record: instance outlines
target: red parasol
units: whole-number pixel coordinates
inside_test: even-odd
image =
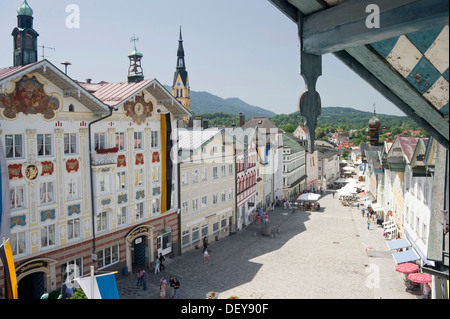
[[[397,265],[395,268],[396,271],[401,273],[408,274],[418,271],[419,267],[417,264],[409,263],[404,263]]]
[[[418,283],[425,283],[433,281],[431,275],[423,273],[410,273],[407,278],[412,281]]]

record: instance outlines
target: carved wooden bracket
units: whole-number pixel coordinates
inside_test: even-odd
[[[317,119],[321,112],[321,102],[319,93],[316,90],[316,83],[318,78],[322,73],[322,62],[321,55],[316,55],[304,53],[302,49],[302,20],[303,18],[300,14],[298,21],[299,50],[300,60],[300,73],[304,79],[306,88],[306,92],[302,93],[299,99],[299,112],[305,118],[308,135],[308,151],[312,153],[314,149],[315,130],[317,125]]]

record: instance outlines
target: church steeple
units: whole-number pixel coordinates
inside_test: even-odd
[[[13,36],[13,66],[23,66],[37,61],[37,38],[39,35],[33,28],[33,11],[26,0],[24,0],[17,10],[17,27],[14,28],[11,35]]]
[[[172,89],[172,95],[190,112],[190,90],[188,77],[188,73],[186,70],[185,62],[185,58],[181,28],[181,25],[180,27],[178,45],[176,70],[174,74]]]
[[[128,56],[130,60],[130,65],[128,71],[128,82],[139,82],[144,80],[144,76],[143,71],[141,64],[141,60],[143,56],[143,54],[139,52],[136,48],[136,43],[140,39],[134,36],[131,38],[131,42],[134,42],[134,50],[129,53]]]

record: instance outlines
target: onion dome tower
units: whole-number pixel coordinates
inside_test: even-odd
[[[372,117],[369,121],[370,137],[370,145],[375,146],[377,146],[379,143],[379,134],[381,123],[379,119],[377,117],[375,111],[375,105],[374,108],[374,113]]]
[[[21,66],[36,62],[37,60],[37,38],[39,35],[33,28],[33,11],[26,0],[24,0],[17,10],[17,26],[12,30],[14,54],[13,52],[13,66]]]
[[[141,64],[141,60],[143,56],[143,54],[139,52],[136,48],[136,42],[140,39],[134,36],[131,39],[132,42],[134,42],[134,50],[129,53],[128,57],[130,61],[130,65],[128,71],[128,82],[140,82],[144,80],[144,76],[143,71]]]

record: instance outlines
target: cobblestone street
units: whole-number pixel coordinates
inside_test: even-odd
[[[273,236],[262,236],[260,225],[252,224],[236,234],[216,242],[210,242],[211,256],[208,264],[203,264],[202,249],[195,250],[173,259],[166,259],[166,269],[155,275],[153,269],[148,269],[147,290],[136,287],[136,273],[117,279],[120,299],[159,299],[159,282],[162,275],[168,280],[170,276],[176,277],[180,282],[179,298],[204,299],[208,291],[219,292],[219,299],[237,296],[242,299],[278,299],[283,298],[308,299],[312,298],[349,299],[415,299],[420,298],[405,291],[402,275],[395,271],[395,263],[382,235],[382,229],[373,223],[368,231],[366,220],[356,208],[342,206],[330,191],[320,198],[321,211],[317,212],[284,210],[280,208],[268,212]]]

